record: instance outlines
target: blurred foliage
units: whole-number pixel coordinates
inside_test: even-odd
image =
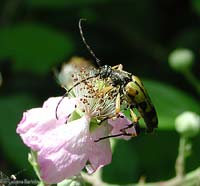
[[[17,160],[16,162],[17,166],[21,166],[21,167],[22,168],[26,168],[22,166],[23,164],[23,166],[28,164],[27,161],[27,154],[21,153],[20,152],[28,151],[28,148],[27,148],[21,143],[19,138],[17,134],[16,133],[16,123],[20,122],[21,116],[22,115],[19,115],[20,112],[23,113],[23,111],[28,109],[29,108],[26,104],[34,105],[35,104],[33,98],[28,98],[27,95],[12,95],[14,96],[1,97],[0,100],[1,104],[0,107],[1,113],[1,117],[2,121],[4,121],[0,126],[0,140],[1,145],[3,148],[3,152],[5,153],[6,157],[12,160]]]
[[[198,102],[188,94],[177,89],[171,86],[166,84],[153,81],[144,81],[145,86],[149,92],[153,102],[158,112],[159,122],[160,122],[159,129],[164,130],[174,130],[174,122],[176,117],[184,111],[189,110],[191,110],[197,113],[200,113],[200,106]],[[158,95],[165,96],[165,98],[160,101],[160,96]]]
[[[25,24],[12,27],[3,28],[0,32],[0,40],[1,46],[0,55],[0,59],[6,59],[6,58],[10,59],[14,62],[13,66],[14,70],[23,71],[27,70],[28,71],[32,71],[36,73],[45,73],[49,71],[51,67],[59,61],[63,59],[71,53],[74,47],[72,42],[70,38],[68,40],[67,36],[63,36],[57,32],[52,30],[47,27],[35,24],[30,24]]]
[[[4,172],[13,173],[24,168],[29,169],[27,158],[28,149],[23,144],[19,136],[15,134],[16,127],[22,117],[23,110],[41,106],[43,101],[50,96],[62,95],[64,91],[56,83],[53,72],[53,68],[60,68],[63,62],[67,61],[74,55],[91,59],[79,36],[78,21],[82,16],[89,21],[83,23],[83,30],[88,42],[102,62],[110,65],[123,64],[125,69],[144,79],[144,83],[158,111],[159,123],[159,129],[152,135],[144,134],[127,142],[118,140],[114,151],[113,162],[104,169],[103,176],[106,181],[113,183],[130,183],[137,180],[144,174],[149,182],[169,178],[174,175],[174,162],[177,154],[178,142],[178,136],[174,130],[174,120],[177,115],[186,110],[190,110],[200,114],[199,96],[193,87],[179,74],[171,70],[167,63],[168,55],[176,47],[188,48],[195,53],[195,64],[192,70],[193,74],[200,78],[199,48],[200,38],[200,0],[179,1],[167,0],[163,1],[151,0],[134,1],[130,0],[67,0],[15,0],[5,0],[0,2],[0,71],[3,81],[0,87],[0,145],[1,149],[0,168]],[[187,170],[197,167],[200,163],[199,136],[194,141],[194,151],[187,166]]]
[[[94,5],[92,4],[96,5],[98,3],[105,3],[110,1],[108,0],[94,0],[96,1],[92,0],[73,0],[75,1],[69,0],[70,1],[62,0],[56,0],[58,1],[52,0],[28,0],[27,3],[28,5],[37,7],[41,7],[56,8],[54,7],[59,8],[64,8],[70,6],[79,6],[79,7],[83,5]]]
[[[166,179],[174,176],[174,161],[178,152],[170,149],[178,149],[178,136],[175,132],[171,132],[169,137],[169,133],[165,131],[161,131],[163,132],[158,132],[152,135],[147,135],[143,134],[140,138],[129,140],[131,141],[123,141],[119,140],[117,142],[113,156],[113,160],[111,164],[105,167],[103,173],[103,179],[108,182],[121,184],[137,182],[141,176],[145,176],[147,181],[158,181],[164,178]]]

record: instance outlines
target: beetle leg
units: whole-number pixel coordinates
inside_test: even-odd
[[[135,137],[139,135],[140,133],[140,128],[139,123],[132,123],[130,124],[126,127],[121,129],[120,131],[126,136],[130,136]],[[133,126],[134,128],[136,132],[137,133],[130,133],[126,132],[127,129],[132,128]]]
[[[94,142],[98,142],[105,139],[116,137],[123,136],[124,134],[125,133],[121,133],[113,135],[112,135],[101,137],[95,140],[94,141]]]
[[[134,110],[130,109],[130,113],[132,120],[134,123],[138,123],[138,122],[141,117],[136,115],[133,111]]]
[[[130,113],[133,123],[132,123],[128,125],[126,126],[128,127],[123,128],[120,130],[123,134],[127,136],[131,136],[134,137],[139,135],[140,133],[140,129],[139,122],[138,122],[140,118],[140,117],[135,114],[132,109],[130,109]],[[130,133],[126,132],[127,129],[132,128],[133,126],[134,128],[136,132],[137,133]]]
[[[114,65],[116,66],[112,66],[112,69],[114,69],[118,68],[119,65]]]
[[[116,115],[118,115],[120,111],[120,93],[118,93],[116,99]]]
[[[121,71],[123,70],[123,65],[122,64],[118,64],[118,65],[112,67],[112,69],[115,69]]]
[[[134,110],[130,109],[130,113],[133,123],[129,125],[132,125],[133,128],[134,126],[136,133],[136,135],[139,135],[140,133],[139,119],[142,117],[136,115],[133,111]],[[127,127],[131,128],[129,126]]]
[[[120,98],[120,93],[118,93],[116,99],[116,107],[115,105],[116,112],[115,110],[116,115],[115,116],[104,118],[103,121],[102,119],[98,125],[99,125],[103,124],[101,123],[108,119],[115,119],[119,117],[121,117],[121,115],[119,114],[121,110],[120,109],[121,104],[120,101],[121,101]],[[105,90],[106,91],[110,91],[113,87],[112,88]],[[104,88],[103,91],[104,92]]]
[[[122,64],[118,64],[118,65],[112,67],[112,69],[120,71],[125,74],[127,74],[131,75],[131,73],[127,73],[129,72],[123,70],[123,65]]]
[[[113,86],[109,86],[105,87],[101,90],[99,91],[102,92],[104,94],[108,93],[110,91],[113,89]]]
[[[138,129],[139,125],[137,124],[133,123],[124,128],[119,131],[122,132],[117,134],[111,135],[110,135],[98,138],[99,139],[94,140],[94,142],[98,142],[105,139],[117,137],[124,136],[129,136],[134,137],[138,136],[139,132],[139,127]],[[130,133],[126,132],[126,128],[127,129],[133,127],[135,127],[136,133]]]
[[[118,65],[118,70],[121,71],[123,70],[123,65],[121,64]]]

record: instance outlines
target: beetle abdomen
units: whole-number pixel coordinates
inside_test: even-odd
[[[131,104],[132,104],[137,108],[144,120],[147,128],[147,132],[152,132],[153,130],[153,129],[158,127],[158,123],[157,114],[154,105],[153,105],[149,96],[142,83],[139,78],[133,75],[132,77],[132,81],[128,83],[125,87],[125,90],[126,94],[129,98],[130,105]]]

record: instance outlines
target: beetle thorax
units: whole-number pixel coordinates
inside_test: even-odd
[[[104,79],[106,78],[110,78],[112,85],[116,87],[117,86],[121,87],[121,88],[125,86],[127,83],[131,81],[131,77],[130,74],[124,73],[125,72],[120,70],[114,69],[112,69],[112,67],[108,65],[105,65],[101,67],[100,68],[99,72],[100,78]]]
[[[110,77],[110,74],[111,76],[113,69],[112,71],[112,67],[108,65],[105,65],[101,67],[100,68],[99,70],[100,78],[104,79]]]

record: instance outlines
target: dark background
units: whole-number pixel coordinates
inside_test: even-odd
[[[57,83],[53,72],[55,68],[60,69],[62,63],[67,61],[73,56],[81,56],[94,61],[81,40],[78,27],[78,22],[81,17],[88,20],[82,24],[85,37],[97,56],[105,64],[114,65],[123,64],[124,69],[140,77],[143,81],[157,110],[159,119],[159,129],[152,135],[143,134],[136,138],[129,141],[116,140],[112,164],[106,166],[103,172],[103,180],[112,183],[129,183],[136,182],[142,175],[146,176],[147,181],[156,181],[171,178],[174,174],[174,164],[177,153],[179,137],[174,128],[174,120],[176,116],[184,111],[189,110],[200,113],[199,96],[182,75],[175,72],[168,66],[168,56],[175,48],[187,48],[195,53],[195,63],[192,71],[195,76],[200,78],[200,65],[199,61],[200,51],[200,0],[185,1],[177,0],[142,0],[138,1],[134,0],[5,0],[0,2],[0,71],[4,80],[0,88],[0,170],[8,175],[17,173],[21,170],[26,169],[20,176],[33,178],[34,174],[27,160],[27,154],[29,149],[24,146],[20,138],[15,131],[24,111],[34,107],[40,107],[48,97],[58,96],[64,93]],[[187,163],[187,172],[199,166],[200,146],[200,137],[195,137],[193,141],[193,152]]]

